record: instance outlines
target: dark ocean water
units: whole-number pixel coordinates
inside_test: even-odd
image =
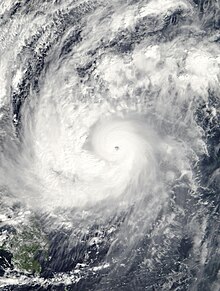
[[[220,235],[219,231],[220,157],[220,5],[219,1],[162,0],[128,1],[68,1],[2,0],[0,4],[0,226],[0,290],[24,290],[131,291],[135,290],[220,291]]]

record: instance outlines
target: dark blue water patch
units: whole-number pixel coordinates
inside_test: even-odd
[[[16,234],[16,230],[14,226],[6,224],[0,227],[0,234],[4,234],[2,233],[7,232],[7,234]]]
[[[76,44],[82,41],[81,32],[83,32],[79,29],[80,30],[76,30],[72,32],[72,33],[64,43],[62,47],[61,52],[59,58],[68,54],[71,52],[75,44]]]
[[[176,11],[170,15],[165,18],[165,23],[166,21],[167,26],[171,24],[172,25],[177,25],[177,24],[181,18],[181,14],[182,14],[181,10],[177,11],[179,10]]]
[[[94,59],[92,60],[84,65],[85,66],[77,67],[76,70],[80,78],[83,78],[87,76],[91,75],[91,74],[96,68],[96,59]]]
[[[13,255],[12,253],[8,251],[1,248],[0,249],[0,277],[4,275],[5,271],[5,269],[9,269],[7,268],[13,269],[12,259]]]
[[[73,235],[72,231],[67,232],[60,230],[56,232],[49,235],[49,242],[50,244],[47,256],[50,259],[45,259],[45,252],[37,258],[41,265],[42,269],[41,276],[45,278],[53,277],[54,273],[67,272],[72,271],[78,265],[83,264],[87,266],[92,267],[97,266],[104,261],[112,240],[113,234],[107,234],[103,226],[94,226],[89,230],[88,234],[84,235],[79,234]]]
[[[193,0],[193,1],[197,6],[201,0]]]
[[[214,3],[214,1],[210,0],[200,0],[199,3],[200,11],[203,13],[206,11],[210,10],[212,7]]]
[[[205,244],[207,244],[207,252],[208,252],[205,263],[204,265],[200,267],[200,271],[198,283],[198,290],[206,291],[209,290],[213,290],[212,287],[214,282],[218,281],[218,276],[220,269],[220,256],[219,252],[220,244],[219,236],[220,238],[219,216],[219,212],[218,214],[214,211],[210,211],[205,237],[203,242],[201,243]]]
[[[215,29],[220,29],[220,8],[219,11],[216,11],[215,18]]]

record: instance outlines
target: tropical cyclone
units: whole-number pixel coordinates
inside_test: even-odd
[[[215,260],[217,253],[216,219],[218,206],[219,148],[219,96],[220,92],[219,7],[217,1],[182,0],[140,1],[18,1],[2,0],[0,6],[0,80],[1,84],[0,99],[0,195],[4,221],[17,229],[11,233],[23,233],[21,220],[27,215],[31,220],[33,216],[40,217],[40,225],[48,238],[49,249],[47,258],[34,254],[39,260],[38,270],[42,269],[38,279],[41,284],[48,284],[43,278],[60,276],[64,286],[66,275],[77,290],[136,290],[179,290],[218,290],[218,274]],[[4,226],[4,238],[7,242],[8,228]],[[83,277],[86,287],[77,285]],[[36,237],[42,233],[40,228]]]

